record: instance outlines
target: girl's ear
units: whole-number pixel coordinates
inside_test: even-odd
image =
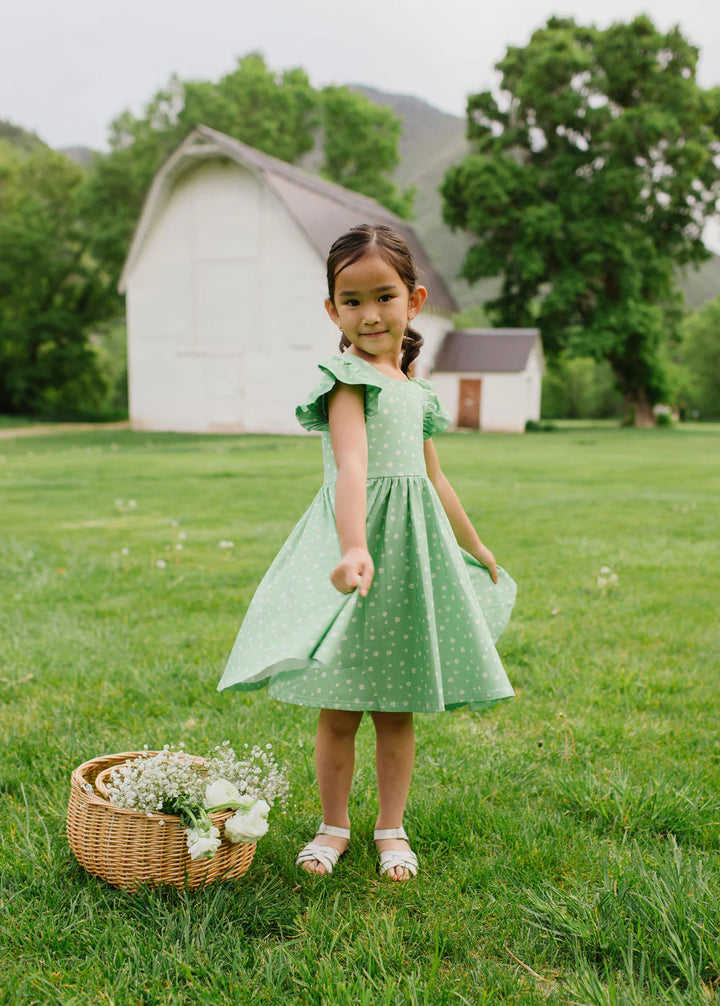
[[[417,286],[409,298],[408,307],[408,321],[412,320],[419,312],[422,308],[427,298],[427,289],[422,286]]]
[[[326,310],[330,318],[337,327],[341,327],[339,315],[333,302],[330,298],[326,298],[324,302]]]

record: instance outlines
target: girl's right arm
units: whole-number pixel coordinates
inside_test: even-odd
[[[368,451],[364,409],[364,387],[338,384],[329,395],[328,410],[329,424],[334,456],[338,473],[335,494],[335,516],[342,557],[330,576],[333,586],[342,593],[349,593],[358,588],[363,597],[367,595],[374,573],[374,566],[367,547],[366,532],[366,507]]]

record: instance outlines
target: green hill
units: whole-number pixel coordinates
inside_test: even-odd
[[[471,239],[459,232],[452,234],[442,221],[439,187],[447,169],[463,157],[469,150],[465,137],[465,119],[441,111],[413,96],[387,93],[359,85],[351,85],[351,89],[360,92],[376,103],[391,107],[403,119],[404,133],[400,144],[401,162],[395,176],[399,186],[416,185],[418,192],[415,202],[415,217],[412,222],[435,265],[449,284],[461,308],[485,302],[498,287],[498,280],[486,280],[472,287],[456,278]],[[720,294],[720,256],[716,255],[697,269],[689,269],[682,272],[681,283],[689,308],[695,309]]]
[[[27,131],[24,128],[14,124],[7,120],[0,119],[0,142],[4,141],[16,149],[25,153],[29,153],[48,146],[33,132]]]

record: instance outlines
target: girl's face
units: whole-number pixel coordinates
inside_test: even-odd
[[[325,303],[329,316],[342,331],[360,356],[390,362],[396,367],[400,358],[406,325],[418,313],[425,301],[428,292],[419,285],[411,294],[396,270],[376,253],[371,252],[336,273],[334,300],[327,299]]]

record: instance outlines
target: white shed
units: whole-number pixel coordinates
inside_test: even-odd
[[[345,189],[201,125],[190,134],[159,171],[148,194],[122,274],[120,288],[127,296],[129,408],[134,429],[197,432],[300,433],[293,410],[317,379],[317,362],[337,350],[339,335],[324,311],[326,255],[336,236],[361,223],[386,223],[401,233],[411,247],[430,298],[417,324],[427,343],[419,361],[418,376],[426,376],[457,307],[410,226],[375,201]]]
[[[456,426],[499,432],[523,432],[527,421],[540,419],[541,387],[544,364],[539,329],[469,329],[450,332],[445,336],[435,360],[432,380],[439,397],[452,416]]]

